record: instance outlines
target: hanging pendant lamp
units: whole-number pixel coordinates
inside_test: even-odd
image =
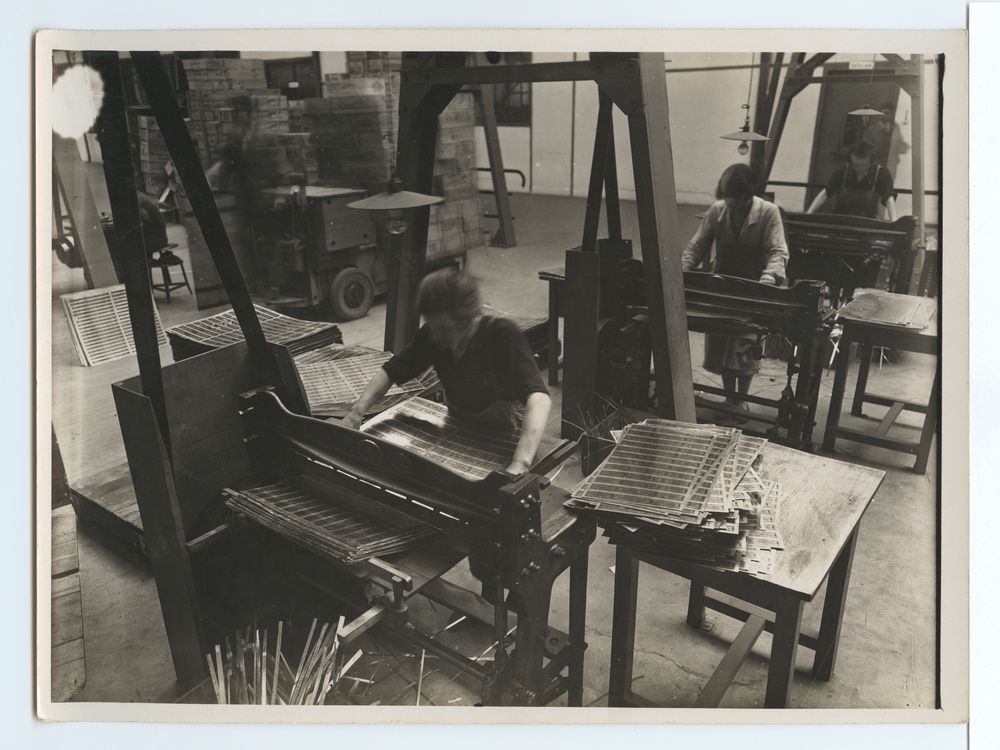
[[[862,107],[849,111],[847,115],[854,116],[860,116],[865,118],[865,125],[867,125],[867,118],[875,116],[881,117],[884,113],[880,110],[874,108],[869,103],[865,103]],[[873,55],[871,71],[869,81],[869,102],[871,97],[876,59],[877,55]]]
[[[437,204],[441,202],[444,198],[401,189],[403,181],[394,173],[388,185],[388,190],[369,197],[348,203],[348,208],[378,212],[376,216],[386,219],[388,231],[392,234],[403,234],[408,227],[404,214],[404,210]]]
[[[745,118],[744,123],[739,130],[719,136],[725,140],[739,141],[740,143],[737,150],[740,155],[745,155],[749,150],[749,142],[759,142],[771,140],[766,136],[758,133],[751,130],[750,121],[750,99],[752,88],[753,76],[753,72],[755,64],[755,53],[753,53],[751,58],[750,75],[748,86],[746,102],[740,106],[745,112]]]

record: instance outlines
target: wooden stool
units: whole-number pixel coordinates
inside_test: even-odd
[[[150,269],[150,282],[152,289],[165,292],[167,303],[171,302],[171,291],[183,287],[187,289],[189,293],[193,293],[187,279],[183,260],[172,253],[172,249],[177,247],[177,243],[172,243],[152,253],[149,261]],[[172,281],[169,268],[179,266],[183,281]],[[162,276],[162,283],[155,283],[152,276],[154,268],[160,268]]]

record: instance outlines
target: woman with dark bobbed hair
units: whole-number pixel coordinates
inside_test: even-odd
[[[891,222],[896,220],[895,193],[892,176],[889,170],[878,162],[877,146],[866,140],[861,140],[854,143],[849,152],[849,162],[838,167],[832,174],[826,186],[815,198],[807,209],[807,213],[816,213],[829,199],[833,199],[832,213],[843,214],[886,220]]]
[[[753,172],[747,164],[739,163],[726,168],[719,180],[716,191],[717,202],[710,207],[683,254],[683,270],[689,271],[697,269],[715,241],[716,247],[714,273],[743,278],[774,285],[783,282],[788,255],[780,213],[777,206],[757,196]],[[741,396],[747,394],[754,374],[759,370],[759,361],[752,352],[757,340],[752,337],[705,334],[704,368],[722,377],[723,387],[733,395],[726,398],[727,404],[748,408]]]
[[[433,366],[443,386],[447,405],[455,413],[514,425],[519,431],[519,442],[507,470],[511,474],[524,474],[531,466],[546,424],[551,404],[550,398],[527,341],[517,325],[509,319],[483,314],[479,285],[471,275],[456,268],[448,268],[430,274],[421,281],[418,293],[418,308],[424,322],[412,342],[386,362],[376,374],[344,420],[349,427],[359,427],[370,405],[381,399],[392,385],[407,382]]]

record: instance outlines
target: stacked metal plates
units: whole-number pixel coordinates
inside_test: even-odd
[[[222,312],[199,320],[169,328],[167,333],[176,362],[189,357],[245,340],[233,309]],[[266,340],[272,343],[287,345],[293,352],[332,342],[342,343],[342,333],[335,324],[322,321],[307,321],[283,315],[265,307],[254,305],[259,320]]]
[[[82,366],[94,366],[135,354],[136,350],[128,309],[125,287],[121,285],[114,286],[62,295],[61,300],[77,354]],[[166,338],[160,324],[158,312],[154,303],[153,312],[159,346],[166,344]]]
[[[851,300],[839,311],[839,317],[885,326],[923,330],[935,316],[937,303],[931,298],[892,293],[877,289],[860,289],[855,291]]]
[[[472,481],[484,480],[492,471],[503,471],[509,464],[518,444],[518,433],[513,425],[507,426],[483,420],[470,419],[449,414],[447,406],[417,397],[413,397],[381,413],[364,424],[361,429],[366,433],[416,452],[428,459]]]
[[[748,436],[735,429],[658,420],[648,420],[625,427],[609,457],[573,490],[566,507],[596,516],[612,543],[622,543],[658,554],[707,565],[721,570],[740,571],[766,578],[774,566],[774,550],[783,547],[777,523],[781,494],[781,486],[765,481],[759,473],[760,454],[766,440]]]
[[[335,496],[287,483],[275,483],[238,490],[226,489],[224,493],[229,508],[292,541],[320,555],[350,564],[373,557],[406,551],[419,542],[437,533],[435,529],[418,521],[394,523],[383,518],[366,514],[338,500]]]
[[[294,355],[294,364],[304,391],[311,415],[315,417],[343,416],[360,396],[367,384],[392,354],[361,346],[347,346],[339,344],[328,345]],[[381,400],[370,407],[370,413],[377,413],[417,394],[425,393],[437,387],[438,380],[432,369],[417,378],[400,386],[394,385]]]

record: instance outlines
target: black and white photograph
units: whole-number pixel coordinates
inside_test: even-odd
[[[967,711],[967,395],[965,293],[968,238],[966,39],[961,32],[736,32],[558,35],[404,32],[47,32],[36,38],[36,363],[38,374],[38,714],[56,720],[217,707],[219,720],[441,721],[642,722],[688,715],[712,723],[736,709],[786,709],[780,719],[960,721]],[[749,711],[739,717],[750,724],[774,713]]]

